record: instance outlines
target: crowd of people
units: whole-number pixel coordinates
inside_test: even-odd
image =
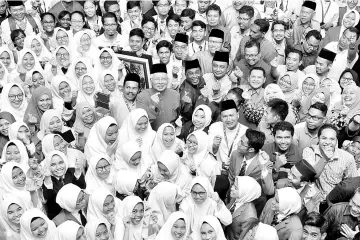
[[[22,1],[0,0],[0,232],[0,240],[261,240],[315,240],[360,239],[360,56],[360,4],[358,0],[123,0],[26,0]]]

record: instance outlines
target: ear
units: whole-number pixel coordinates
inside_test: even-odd
[[[302,59],[299,63],[299,65],[300,67],[303,63]]]
[[[248,152],[255,152],[255,149],[253,148],[248,148]]]
[[[321,240],[325,240],[325,239],[327,235],[326,231],[325,234],[324,232],[321,236]]]

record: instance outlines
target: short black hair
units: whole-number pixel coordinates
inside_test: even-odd
[[[313,104],[312,104],[309,109],[313,108],[318,110],[322,112],[323,116],[326,116],[327,115],[328,107],[327,108],[326,104],[318,102],[317,102]]]
[[[196,13],[193,9],[189,8],[185,8],[187,9],[184,9],[181,13],[180,17],[188,17],[193,20],[195,19]]]
[[[69,15],[70,17],[71,13],[65,10],[62,11],[58,14],[58,18],[59,20],[66,16],[67,15]]]
[[[278,122],[274,125],[273,130],[273,135],[275,136],[277,131],[289,131],[291,134],[292,137],[294,134],[294,127],[290,122],[284,121],[280,121],[282,122]]]
[[[313,37],[319,41],[323,40],[322,39],[322,36],[320,32],[317,30],[311,30],[305,35],[305,39],[307,40],[311,37]]]
[[[271,30],[271,31],[275,31],[274,30],[275,25],[282,25],[284,26],[284,30],[288,30],[289,28],[288,24],[281,20],[276,20],[272,23]]]
[[[199,26],[203,29],[206,29],[206,25],[203,21],[199,20],[194,20],[196,21],[193,21],[191,29],[192,28],[198,26]]]
[[[141,9],[140,1],[128,1],[126,6],[128,11],[129,10],[130,10],[136,7],[139,7],[137,8]]]
[[[82,17],[83,22],[85,22],[86,18],[85,20],[85,16],[82,12],[78,11],[75,11],[71,13],[70,18],[71,19],[73,15],[78,14]]]
[[[238,87],[235,87],[231,89],[227,92],[227,94],[231,93],[235,95],[236,95],[236,96],[238,100],[238,104],[239,106],[243,104],[245,101],[245,100],[242,96],[243,91],[242,89]]]
[[[54,14],[53,14],[50,12],[46,12],[42,14],[41,13],[40,19],[41,17],[41,21],[43,21],[43,18],[46,16],[51,16],[53,18],[54,22],[56,22],[56,18],[55,18]]]
[[[266,73],[264,69],[261,67],[254,67],[250,70],[249,74],[250,76],[252,72],[256,70],[261,71],[262,71],[264,77],[266,77]]]
[[[279,116],[280,120],[283,121],[285,120],[287,116],[289,111],[289,107],[287,102],[284,100],[277,98],[273,99],[268,102],[268,107],[270,107],[272,112],[276,114],[275,115]]]
[[[16,29],[12,31],[10,35],[10,37],[12,42],[15,43],[15,38],[19,37],[21,33],[22,34],[26,37],[26,36],[25,32],[21,29]]]
[[[131,30],[129,34],[129,38],[131,38],[133,36],[137,36],[141,38],[143,41],[145,37],[143,30],[142,32],[142,29],[138,28],[135,28]]]
[[[254,10],[255,9],[251,6],[243,5],[245,6],[242,6],[239,10],[239,14],[246,14],[251,18],[253,18],[255,13]]]
[[[356,33],[356,41],[359,37],[359,33],[360,34],[359,30],[355,27],[350,27],[344,30],[346,31],[343,32],[343,36],[347,30],[348,31],[349,31],[353,33]]]
[[[254,22],[255,25],[259,26],[261,32],[264,33],[268,32],[270,26],[269,22],[265,19],[256,19]]]
[[[301,61],[303,57],[303,52],[295,48],[290,47],[286,49],[286,57],[288,57],[290,53],[294,53],[299,55],[299,60]]]
[[[157,5],[159,1],[160,0],[153,0],[152,2],[154,6],[158,6]],[[172,1],[168,0],[168,3],[171,4],[171,2]]]
[[[165,47],[169,49],[171,53],[173,51],[173,47],[171,43],[169,41],[165,40],[161,40],[161,41],[157,43],[156,48],[157,53],[160,49],[160,48]]]
[[[143,18],[141,22],[141,26],[145,25],[146,23],[150,22],[154,23],[155,27],[156,30],[157,28],[157,23],[153,17],[149,16],[143,15]]]
[[[174,21],[180,25],[181,23],[181,19],[179,15],[175,14],[173,14],[169,15],[166,19],[166,24],[167,26],[170,20]]]
[[[222,12],[220,7],[216,4],[210,4],[207,9],[206,12],[206,16],[208,13],[208,12],[212,10],[213,11],[217,11],[219,12],[219,16],[221,16]]]
[[[105,12],[108,12],[110,7],[111,6],[116,4],[119,5],[118,1],[114,0],[106,0],[104,3],[104,8]]]
[[[318,131],[318,137],[320,138],[322,131],[326,129],[331,129],[335,131],[336,133],[336,139],[338,136],[338,129],[332,124],[326,123],[320,127]]]
[[[256,41],[252,40],[250,40],[246,42],[244,48],[244,49],[248,48],[257,47],[258,51],[259,54],[260,52],[260,43]]]
[[[117,18],[115,14],[110,12],[105,12],[107,13],[104,13],[101,20],[102,20],[102,24],[104,25],[105,19],[108,18],[114,18],[115,20],[115,22],[117,22]]]
[[[304,226],[306,225],[318,228],[320,229],[320,233],[322,234],[326,232],[326,230],[327,230],[325,225],[326,219],[319,213],[315,212],[311,212],[307,214],[304,222]]]
[[[246,136],[248,140],[248,144],[249,148],[254,148],[255,152],[258,153],[260,149],[262,149],[263,146],[265,142],[266,137],[264,133],[260,131],[255,130],[248,128],[245,133],[245,137]]]

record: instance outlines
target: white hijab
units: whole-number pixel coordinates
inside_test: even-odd
[[[111,48],[106,47],[101,49],[96,57],[96,59],[94,63],[94,69],[95,69],[94,73],[97,74],[98,78],[99,76],[100,78],[103,71],[108,70],[112,72],[116,72],[118,71],[118,67],[120,63],[120,61],[117,57],[114,52]],[[107,51],[110,55],[112,58],[112,63],[109,67],[105,67],[101,64],[100,57],[103,52],[104,52]]]
[[[105,214],[103,211],[103,205],[107,197],[110,196],[115,197],[106,189],[97,189],[91,193],[89,200],[87,211],[87,220],[97,219],[105,222],[108,224],[110,224],[107,219]],[[114,212],[116,208],[116,206],[115,205]],[[114,197],[114,201],[115,203],[115,199]]]
[[[255,200],[260,197],[261,193],[261,187],[259,183],[253,178],[248,176],[238,176],[237,175],[236,180],[238,184],[238,189],[236,199],[234,203],[235,205],[235,211],[243,205],[243,204],[251,202]]]
[[[101,118],[99,121],[94,124],[89,133],[87,140],[84,151],[86,158],[89,160],[92,156],[100,154],[107,154],[106,150],[108,146],[105,141],[105,137],[107,129],[113,124],[117,126],[117,124],[114,118],[109,116],[108,116]]]
[[[96,240],[99,238],[96,238],[96,232],[99,226],[99,225],[103,224],[107,227],[107,231],[110,237],[109,236],[109,240],[110,240],[114,239],[111,237],[112,233],[111,235],[110,225],[107,223],[98,219],[93,219],[89,221],[88,221],[85,227],[85,230],[86,240]]]
[[[138,179],[138,177],[130,171],[126,170],[119,170],[116,175],[116,191],[120,194],[126,195],[127,196],[134,195],[134,189],[137,183]]]
[[[13,52],[9,49],[7,45],[4,45],[0,47],[0,55],[1,55],[5,52],[7,52],[9,54],[10,58],[10,64],[7,68],[7,69],[9,73],[16,68],[16,64],[14,59]]]
[[[198,130],[196,131],[195,131],[190,134],[189,135],[187,139],[189,139],[189,137],[193,135],[196,139],[198,143],[198,147],[196,153],[194,154],[189,154],[188,152],[188,156],[192,161],[193,159],[196,169],[198,169],[202,163],[207,157],[209,154],[208,146],[209,144],[209,138],[207,134],[203,131],[202,130]],[[210,168],[214,167],[211,164]]]
[[[80,77],[80,82],[79,91],[77,99],[77,102],[81,102],[85,101],[89,103],[92,107],[95,107],[95,103],[94,96],[99,90],[98,84],[98,80],[92,75],[86,73]],[[85,77],[89,77],[93,80],[95,88],[94,87],[94,91],[90,94],[86,93],[83,88],[82,85]]]
[[[35,208],[28,210],[21,216],[20,221],[21,230],[20,231],[21,240],[52,240],[56,233],[56,228],[55,223],[48,218],[42,211],[36,208]],[[34,236],[31,230],[30,224],[31,225],[32,218],[41,218],[45,220],[48,226],[47,233],[45,237],[43,238],[39,238]]]
[[[54,117],[56,117],[60,120],[62,128],[61,131],[62,133],[68,130],[69,130],[69,128],[63,125],[63,121],[61,115],[57,110],[53,109],[49,109],[45,111],[41,118],[40,123],[40,130],[37,134],[37,137],[41,140],[48,134],[50,133],[49,125],[51,121]]]
[[[64,75],[57,75],[53,77],[51,81],[51,86],[50,88],[52,92],[53,96],[53,105],[54,109],[63,109],[64,105],[64,101],[60,94],[59,88],[61,83],[66,82],[69,86],[72,92],[77,90],[77,87]]]
[[[176,212],[174,212],[170,215],[168,219],[162,227],[159,232],[155,239],[156,240],[175,240],[172,235],[171,232],[171,230],[176,221],[180,220],[178,219],[183,219],[185,223],[186,227],[186,231],[184,235],[180,240],[186,240],[189,234],[189,221],[185,213],[178,211]]]
[[[358,24],[360,19],[360,15],[358,11],[355,9],[351,10],[348,10],[343,16],[343,20],[341,24],[341,27],[339,35],[339,41],[340,39],[341,38],[343,34],[346,29],[343,22],[345,18],[348,14],[353,13],[355,14],[355,21],[353,26],[351,27],[355,27]]]
[[[72,51],[76,54],[74,55],[80,57],[85,57],[91,59],[91,60],[93,64],[96,60],[96,57],[100,55],[99,53],[100,51],[94,44],[92,40],[93,39],[96,37],[93,33],[95,33],[93,31],[86,29],[84,29],[74,34],[73,39],[74,40],[72,45],[73,47]],[[91,43],[90,47],[87,51],[79,52],[78,49],[81,45],[80,40],[83,35],[84,35],[86,34],[90,37]]]
[[[8,83],[8,77],[9,73],[8,71],[2,62],[0,60],[0,72],[3,71],[4,73],[3,72],[3,76],[0,80],[0,84],[2,85],[6,85],[4,84]]]
[[[219,221],[215,216],[211,215],[207,215],[205,216],[204,216],[199,228],[195,229],[196,232],[194,234],[194,240],[199,240],[203,239],[201,237],[200,227],[201,229],[202,224],[206,223],[210,225],[215,231],[216,235],[216,239],[213,240],[226,240],[225,235],[223,231],[223,229]]]
[[[296,189],[289,187],[284,187],[286,188],[277,189],[279,200],[279,208],[278,221],[280,221],[292,214],[296,214],[300,211],[302,204],[301,198]]]
[[[22,121],[17,121],[13,123],[9,126],[8,132],[9,136],[9,140],[19,140],[18,137],[18,132],[21,127],[24,126],[28,129],[29,129],[27,125],[27,124]]]
[[[75,240],[79,229],[84,227],[75,222],[70,220],[67,220],[57,227],[56,231],[55,240]]]
[[[69,167],[68,159],[66,155],[63,153],[57,150],[54,150],[50,152],[49,155],[46,156],[44,161],[42,162],[41,163],[45,170],[45,171],[49,170],[50,172],[50,168],[52,160],[55,155],[59,156],[64,162],[65,164],[65,168],[64,175],[65,175]]]
[[[27,36],[24,41],[24,48],[26,48],[31,49],[31,45],[33,41],[33,40],[37,40],[40,43],[41,47],[41,51],[39,55],[37,55],[38,59],[41,61],[48,61],[50,60],[52,56],[49,50],[45,46],[43,41],[39,35],[29,35],[31,36]]]
[[[254,238],[254,240],[265,240],[263,239],[270,240],[279,240],[278,234],[276,229],[273,227],[269,225],[259,222],[258,227],[257,225],[256,232]]]
[[[71,183],[67,183],[69,184],[64,185],[59,191],[56,197],[56,202],[61,208],[66,210],[74,215],[78,213],[79,209],[76,208],[76,205],[77,199],[79,195],[82,190],[77,186]]]
[[[56,27],[54,30],[53,38],[56,42],[53,47],[57,48],[60,47],[69,47],[71,46],[72,38],[72,34],[69,34],[69,32],[65,30],[66,29],[60,27]],[[59,45],[59,43],[56,38],[56,36],[58,32],[58,31],[62,31],[66,33],[69,39],[69,41],[68,45]]]
[[[21,85],[17,83],[8,83],[3,86],[3,89],[1,95],[1,104],[0,102],[1,107],[1,111],[6,111],[11,113],[17,121],[22,121],[24,118],[25,111],[27,108],[28,104],[26,99],[25,92]],[[17,86],[22,91],[23,95],[23,99],[22,103],[19,108],[17,108],[13,107],[8,97],[10,89],[14,86]]]
[[[99,80],[99,85],[102,91],[109,91],[112,98],[113,97],[115,101],[116,104],[117,97],[118,98],[122,97],[122,94],[119,88],[118,87],[118,73],[113,71],[105,70],[101,75],[100,79]],[[110,90],[106,88],[105,83],[105,78],[107,75],[111,75],[114,79],[116,84],[114,91],[110,91]]]
[[[115,193],[115,184],[114,186],[115,171],[112,166],[111,162],[108,156],[103,154],[101,155],[102,154],[98,155],[94,155],[90,160],[89,164],[89,168],[85,175],[86,187],[86,192],[90,193],[90,194],[96,190],[97,189],[106,189],[114,195]],[[110,165],[110,172],[107,178],[106,179],[102,179],[98,177],[96,170],[96,166],[100,160],[105,159]]]
[[[194,122],[194,116],[198,110],[202,110],[204,112],[205,118],[205,122],[204,126],[200,129],[195,129],[198,130],[202,130],[208,126],[210,125],[212,118],[212,110],[206,105],[200,105],[196,107],[193,112],[192,117],[192,122]]]
[[[80,79],[76,74],[75,68],[77,64],[81,62],[82,63],[86,66],[86,73],[92,75],[93,71],[93,67],[90,59],[82,57],[74,60],[71,64],[68,71],[70,73],[68,74],[67,75],[69,80],[79,89],[81,88]]]
[[[1,162],[5,163],[6,161],[7,163],[6,156],[7,149],[10,144],[14,144],[18,149],[21,157],[20,162],[16,164],[19,164],[24,171],[25,169],[25,175],[29,168],[28,161],[29,159],[26,147],[25,146],[20,140],[18,140],[14,139],[16,140],[11,140],[8,142],[6,144],[3,149],[1,158]]]

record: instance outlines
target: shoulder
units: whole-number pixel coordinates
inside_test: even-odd
[[[327,215],[332,212],[341,212],[345,211],[345,210],[349,204],[348,202],[339,202],[341,203],[337,203],[332,205],[331,206],[326,212],[325,215]]]
[[[146,89],[142,91],[140,91],[142,92],[137,95],[139,97],[145,97],[150,96],[150,89]]]
[[[294,126],[295,133],[297,131],[303,130],[301,129],[305,128],[306,122],[302,122],[297,124]]]
[[[302,224],[300,218],[296,215],[292,215],[291,217],[286,220],[285,221],[285,222],[287,226],[287,228],[291,228],[293,230],[302,229]]]

